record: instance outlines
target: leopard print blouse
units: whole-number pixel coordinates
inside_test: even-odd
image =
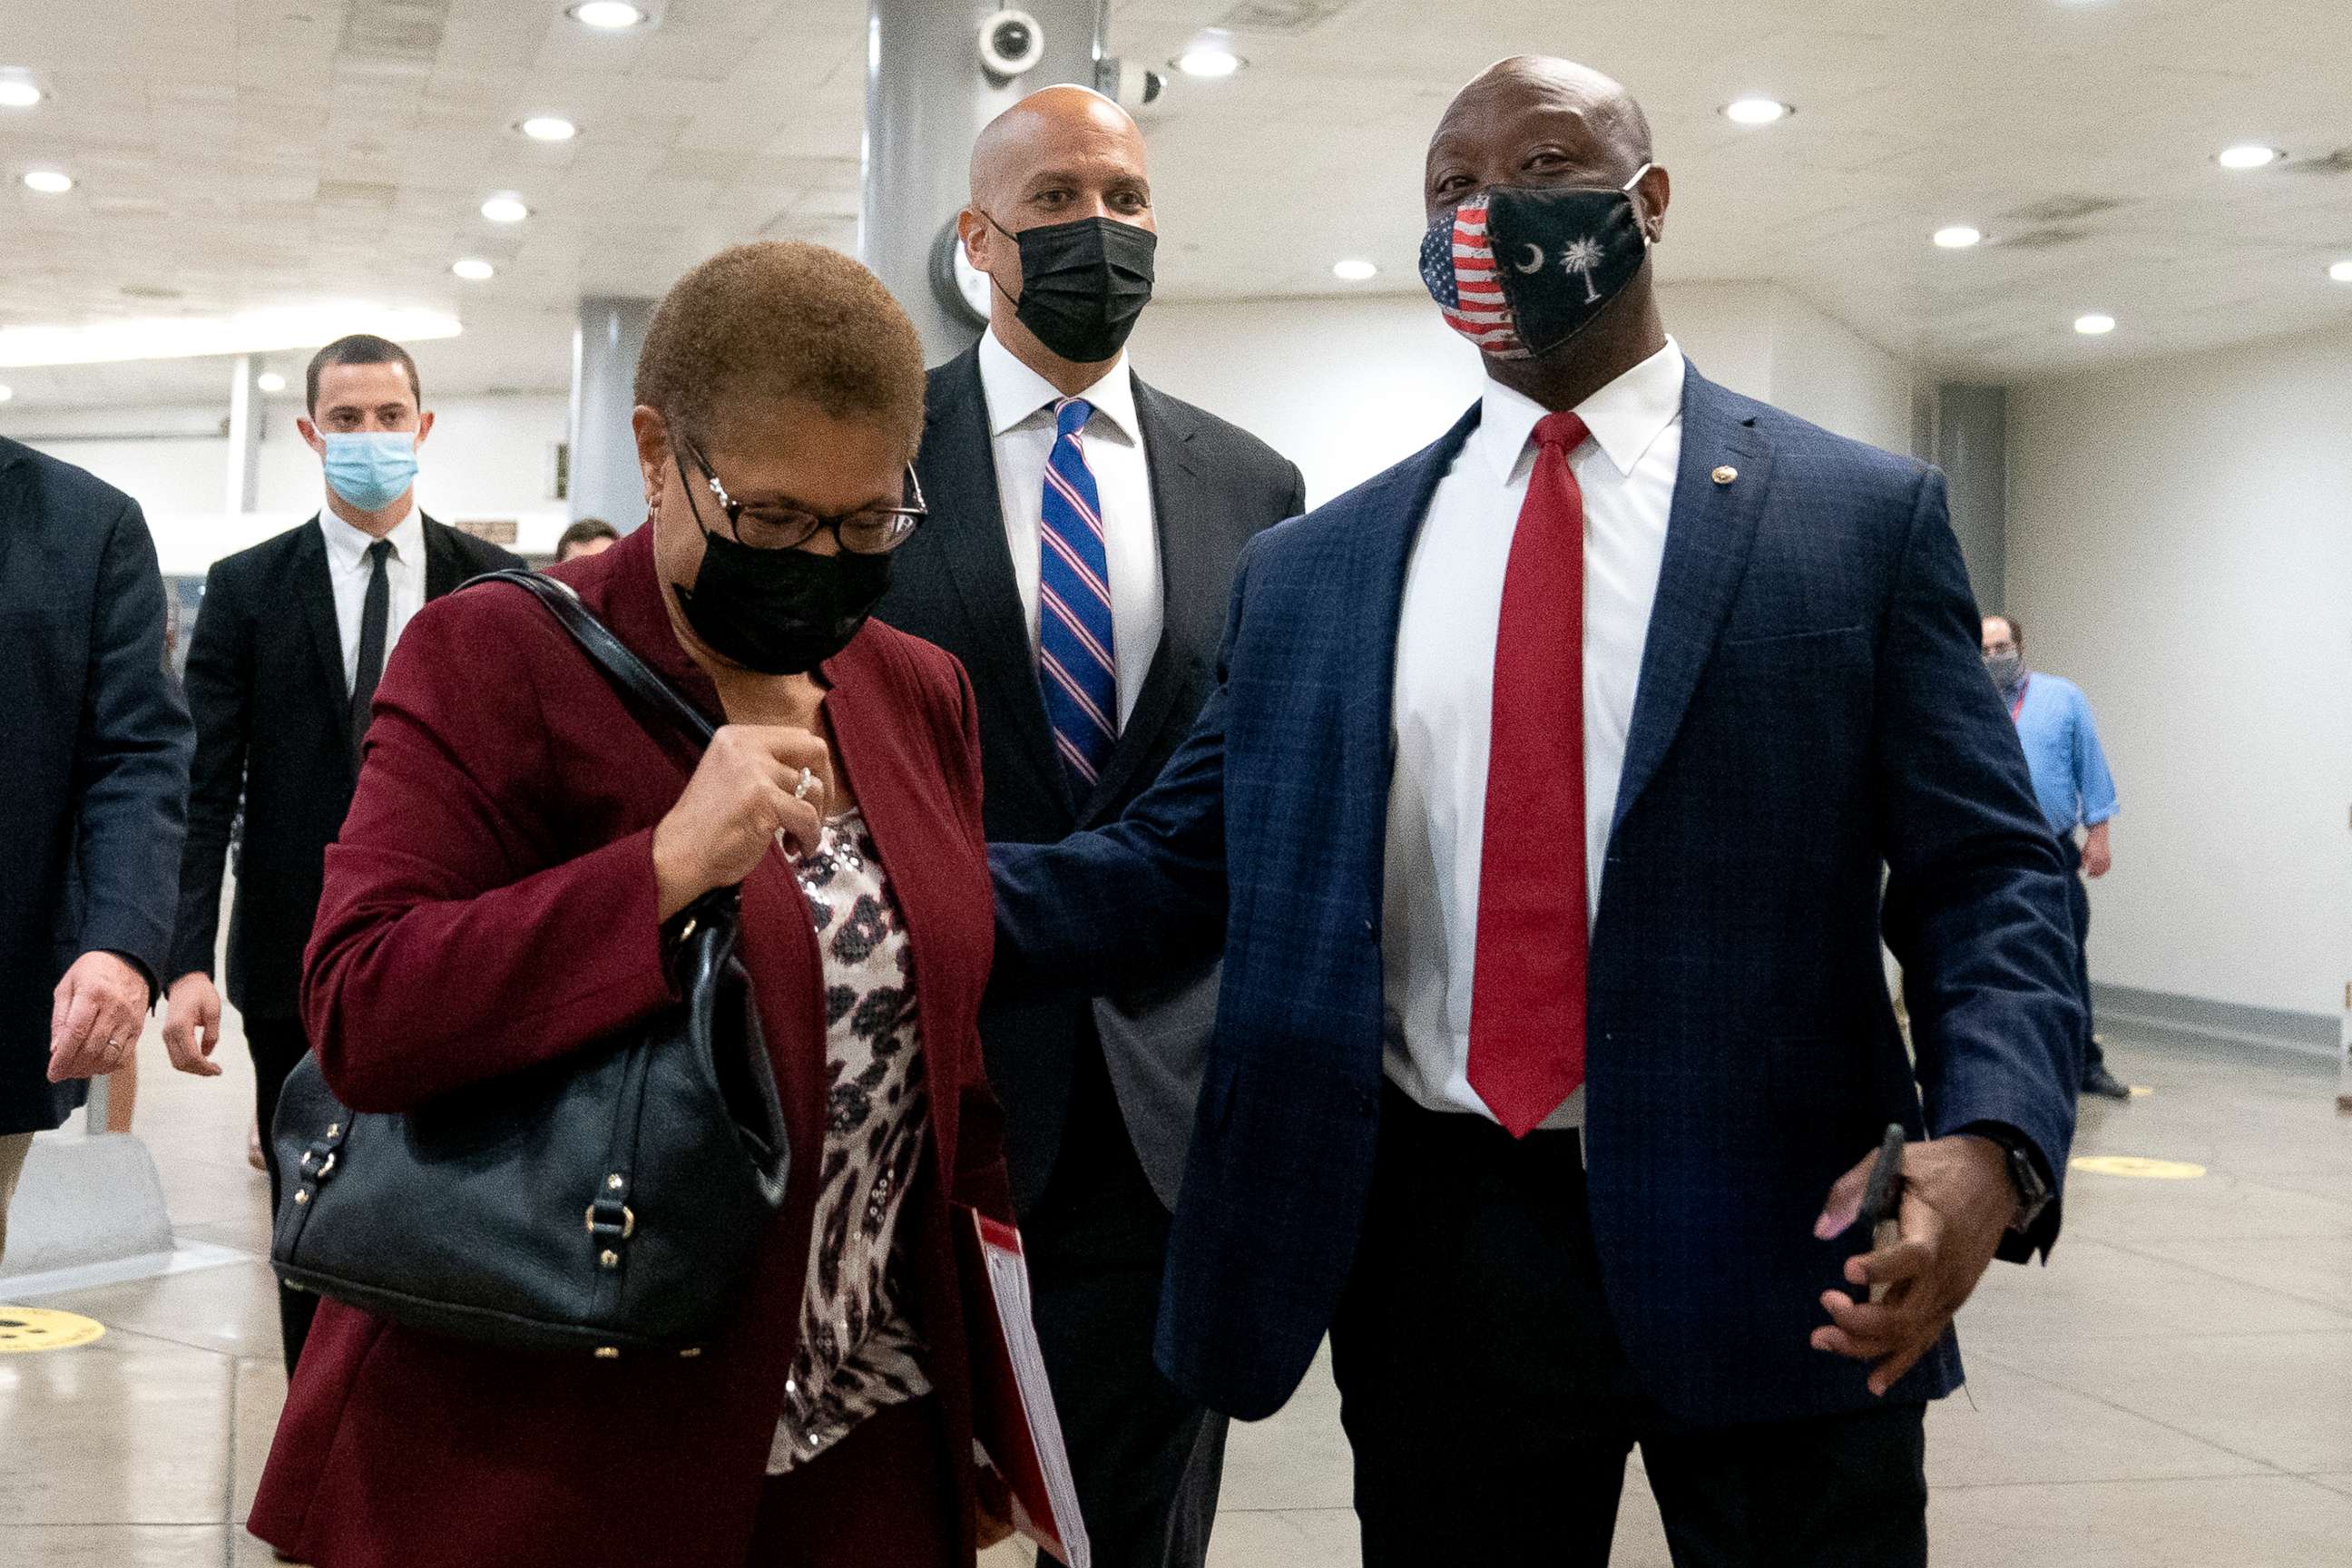
[[[858,813],[828,820],[817,852],[802,859],[798,873],[820,947],[827,992],[827,1114],[798,1352],[784,1389],[767,1472],[779,1475],[829,1450],[865,1417],[931,1391],[919,1362],[924,1349],[899,1300],[903,1277],[894,1245],[898,1215],[929,1140],[929,1106],[908,936],[869,832]]]

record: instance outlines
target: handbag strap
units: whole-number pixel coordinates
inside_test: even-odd
[[[674,686],[635,655],[581,602],[572,587],[543,574],[525,569],[508,569],[482,574],[474,583],[505,582],[530,590],[551,612],[615,688],[674,721],[699,744],[708,746],[716,730],[701,710]]]

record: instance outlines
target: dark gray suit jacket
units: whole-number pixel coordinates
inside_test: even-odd
[[[1247,432],[1135,380],[1136,405],[1150,475],[1163,580],[1165,630],[1135,709],[1094,793],[1078,799],[1054,750],[999,501],[984,391],[975,348],[929,373],[926,434],[916,466],[931,517],[894,561],[892,587],[878,614],[887,622],[947,648],[968,668],[980,704],[987,835],[992,842],[1044,843],[1112,819],[1155,778],[1214,688],[1213,666],[1236,558],[1255,533],[1304,510],[1304,482],[1297,468]],[[1216,994],[1214,964],[1175,965],[1149,988],[1095,1005],[1073,996],[1017,1003],[993,998],[981,1018],[990,1072],[1008,1114],[1007,1152],[1016,1205],[1025,1214],[1041,1196],[1058,1152],[1076,1056],[1098,1034],[1133,1145],[1157,1193],[1172,1209],[1190,1136]]]
[[[83,1100],[85,1084],[47,1082],[52,993],[66,968],[89,950],[119,952],[162,982],[175,898],[191,742],[189,721],[163,662],[164,595],[152,541],[137,503],[80,469],[0,437],[0,1135],[54,1129]]]

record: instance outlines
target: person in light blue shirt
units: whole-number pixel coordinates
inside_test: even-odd
[[[2076,939],[2076,968],[2084,1017],[2085,1061],[2081,1088],[2084,1093],[2127,1100],[2130,1090],[2108,1071],[2094,1026],[2085,952],[2090,910],[2081,877],[2100,878],[2111,868],[2110,824],[2118,808],[2116,794],[2090,706],[2078,686],[2061,678],[2027,669],[2023,660],[2024,629],[2015,616],[2000,612],[1981,619],[1981,649],[1987,671],[2009,705],[2027,759],[2035,794],[2074,876],[2068,884]]]

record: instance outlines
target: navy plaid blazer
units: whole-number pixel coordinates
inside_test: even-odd
[[[1870,1405],[1863,1366],[1811,1349],[1820,1298],[1866,1237],[1816,1242],[1811,1229],[1828,1189],[1897,1120],[1918,1137],[1993,1121],[2021,1131],[2053,1178],[2063,1173],[2073,1130],[2080,1022],[2063,867],[2008,717],[1979,664],[1977,618],[1937,471],[1832,435],[1691,373],[1685,382],[1681,464],[1591,947],[1587,1131],[1590,1205],[1608,1302],[1634,1373],[1674,1417],[1706,1426],[1825,1415]],[[1381,931],[1393,655],[1407,555],[1433,492],[1479,417],[1475,407],[1433,446],[1313,513],[1259,535],[1241,558],[1215,696],[1158,782],[1116,823],[1051,846],[995,848],[1001,984],[1111,987],[1223,944],[1222,1005],[1170,1251],[1157,1353],[1168,1376],[1212,1406],[1248,1419],[1275,1412],[1303,1377],[1350,1272],[1368,1199],[1381,1107],[1383,1002]],[[1907,1057],[1882,981],[1881,932],[1905,966],[1916,1058]],[[1950,1337],[1893,1395],[1940,1397],[1962,1378]],[[2055,1237],[2056,1205],[2032,1241]]]

